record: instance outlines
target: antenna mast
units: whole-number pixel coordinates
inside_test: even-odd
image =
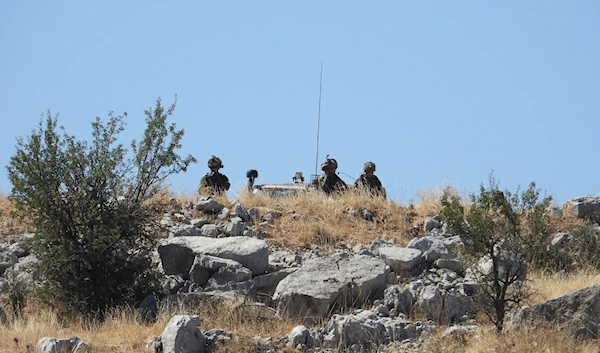
[[[320,122],[321,106],[322,86],[323,64],[321,61],[320,78],[319,93],[318,114],[317,138],[316,145],[316,156],[315,171],[315,175],[317,174],[318,170],[319,147],[319,142]]]

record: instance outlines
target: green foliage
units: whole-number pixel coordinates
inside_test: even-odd
[[[10,198],[15,201],[18,212],[32,218],[37,234],[32,243],[32,248],[41,261],[40,274],[44,279],[45,292],[52,303],[67,310],[85,314],[101,314],[109,307],[138,300],[152,289],[154,274],[151,270],[150,254],[160,233],[157,218],[164,213],[165,203],[158,200],[167,176],[183,171],[196,159],[190,155],[182,159],[177,153],[184,131],[176,129],[175,124],[167,125],[166,120],[174,111],[175,103],[165,110],[159,97],[154,108],[146,111],[146,126],[142,140],[130,143],[134,154],[129,155],[127,149],[116,139],[123,130],[126,114],[116,116],[110,113],[106,123],[99,118],[92,124],[92,138],[89,142],[76,139],[58,127],[58,119],[49,113],[27,139],[18,138],[16,151],[7,168],[13,188]]]
[[[479,193],[470,195],[466,208],[461,199],[448,189],[442,197],[442,218],[448,223],[449,227],[459,234],[464,245],[462,254],[475,271],[482,290],[480,301],[483,310],[495,324],[498,330],[502,330],[505,314],[513,305],[517,305],[528,297],[524,281],[526,274],[526,261],[532,248],[538,246],[532,239],[540,238],[539,234],[545,234],[547,225],[545,213],[552,197],[545,197],[540,200],[540,192],[533,183],[523,192],[512,193],[507,190],[501,191],[498,187],[498,183],[491,174],[488,187],[481,185]],[[480,265],[487,262],[487,267]]]
[[[12,271],[6,271],[4,275],[5,281],[0,292],[0,300],[4,303],[5,307],[9,308],[13,316],[13,320],[21,316],[26,305],[30,292],[30,287],[26,282],[26,281],[20,278]]]
[[[543,255],[536,258],[537,260],[536,265],[547,272],[551,273],[555,273],[559,271],[574,271],[580,269],[591,269],[596,270],[600,269],[600,231],[594,223],[586,222],[584,225],[570,232],[564,242],[558,244],[546,246]]]

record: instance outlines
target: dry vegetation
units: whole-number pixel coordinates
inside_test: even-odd
[[[13,203],[7,198],[3,196],[0,196],[0,241],[4,241],[16,235],[25,233],[32,230],[28,220],[19,218],[14,215],[15,208]]]
[[[552,330],[537,330],[526,332],[512,332],[508,330],[502,333],[497,333],[495,329],[491,327],[485,327],[480,329],[473,335],[467,337],[447,338],[442,339],[440,336],[445,328],[441,327],[431,334],[418,352],[437,353],[543,353],[597,353],[600,347],[598,342],[591,341],[583,342],[577,341],[565,333],[558,333]],[[398,350],[389,350],[388,353],[397,352],[401,352]]]
[[[358,194],[351,194],[338,198],[328,198],[323,195],[310,193],[286,198],[267,199],[241,191],[238,198],[246,208],[257,207],[267,207],[281,212],[282,216],[266,227],[267,239],[270,245],[292,249],[307,248],[314,244],[326,249],[355,247],[360,244],[368,244],[378,236],[405,246],[421,229],[423,218],[439,213],[441,190],[436,189],[430,192],[421,192],[413,205],[407,206]],[[161,312],[157,322],[149,325],[140,322],[134,309],[122,308],[113,312],[103,323],[68,320],[30,300],[24,316],[10,320],[0,331],[0,352],[27,352],[27,344],[33,349],[40,337],[68,337],[75,335],[94,344],[94,352],[141,352],[150,337],[160,336],[171,316],[178,311]],[[444,327],[430,334],[422,348],[423,352],[462,352],[466,353],[485,352],[600,352],[598,342],[575,342],[568,336],[551,331],[539,330],[526,333],[514,333],[509,330],[498,335],[491,325],[482,327],[476,335],[466,338],[441,340],[440,335]],[[243,302],[205,304],[185,314],[198,314],[202,319],[202,330],[218,328],[233,332],[238,338],[218,352],[254,352],[252,339],[255,335],[277,338],[287,335],[298,322],[278,317],[272,309]],[[600,274],[589,271],[563,276],[534,273],[530,276],[536,303],[600,282]],[[12,204],[5,198],[0,198],[0,223],[2,234],[0,241],[29,230],[26,222],[11,218]],[[556,216],[551,219],[552,230],[570,230],[580,225],[581,221]],[[359,215],[363,208],[373,211],[373,221],[366,221]],[[217,197],[218,201],[229,207],[232,201],[225,197]],[[176,195],[181,200],[192,200],[196,195]],[[295,352],[294,350],[281,348],[285,352]]]
[[[276,199],[268,199],[245,193],[240,197],[240,201],[248,208],[253,207],[266,207],[280,211],[282,215],[272,227],[265,229],[269,235],[269,241],[274,245],[290,248],[306,248],[313,244],[321,246],[338,248],[343,247],[351,248],[359,244],[368,244],[378,237],[388,240],[394,240],[404,246],[412,237],[410,233],[416,214],[406,207],[377,198],[372,198],[363,194],[353,193],[340,198],[330,198],[321,193],[314,192]],[[360,213],[366,209],[370,210],[373,214],[373,222],[366,222]]]
[[[232,332],[242,338],[229,344],[225,351],[235,349],[241,353],[256,334],[265,337],[277,337],[287,334],[297,323],[277,317],[272,309],[239,301],[222,303],[216,302],[203,303],[196,308],[184,312],[178,310],[162,311],[154,324],[145,324],[139,320],[136,310],[131,308],[121,308],[109,314],[103,323],[80,320],[69,320],[60,317],[53,311],[30,305],[24,317],[12,321],[0,331],[0,352],[27,352],[27,346],[34,347],[39,339],[46,336],[67,338],[76,335],[81,339],[93,343],[95,353],[116,352],[138,352],[145,351],[145,346],[152,337],[160,336],[171,317],[178,314],[199,315],[202,319],[201,330],[221,328]]]

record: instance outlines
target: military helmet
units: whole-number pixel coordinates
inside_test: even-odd
[[[337,169],[338,165],[336,160],[332,158],[326,158],[326,159],[321,165],[321,170],[324,171],[329,167],[334,167],[332,168]]]
[[[212,155],[210,159],[209,159],[207,163],[209,168],[223,168],[224,166],[220,158],[215,156],[216,155]]]
[[[246,176],[248,178],[254,179],[258,178],[258,171],[253,169],[251,169],[247,171]]]
[[[376,169],[376,167],[375,163],[369,161],[365,163],[363,169],[365,172],[368,171],[373,171],[373,173]]]

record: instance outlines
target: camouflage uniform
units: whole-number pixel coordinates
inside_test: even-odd
[[[326,160],[321,165],[321,170],[326,173],[319,178],[319,189],[323,191],[327,194],[338,193],[346,190],[347,186],[345,182],[339,178],[339,176],[335,174],[335,169],[337,169],[337,161],[327,156]],[[327,170],[331,170],[328,175]]]
[[[368,191],[371,195],[376,196],[380,196],[386,199],[386,192],[381,183],[378,177],[374,174],[370,179],[366,174],[362,174],[355,182],[355,186],[357,190],[364,190]]]
[[[345,191],[347,187],[346,183],[337,175],[333,174],[329,175],[325,174],[319,178],[319,188],[323,191],[328,194]]]
[[[198,193],[205,195],[209,195],[222,194],[230,188],[230,182],[226,176],[218,172],[209,172],[201,178],[199,189]]]
[[[221,159],[213,155],[208,161],[207,164],[211,171],[202,177],[201,180],[198,192],[202,195],[209,195],[222,194],[230,188],[230,184],[228,179],[225,175],[221,174],[218,170],[224,167],[222,163]]]

